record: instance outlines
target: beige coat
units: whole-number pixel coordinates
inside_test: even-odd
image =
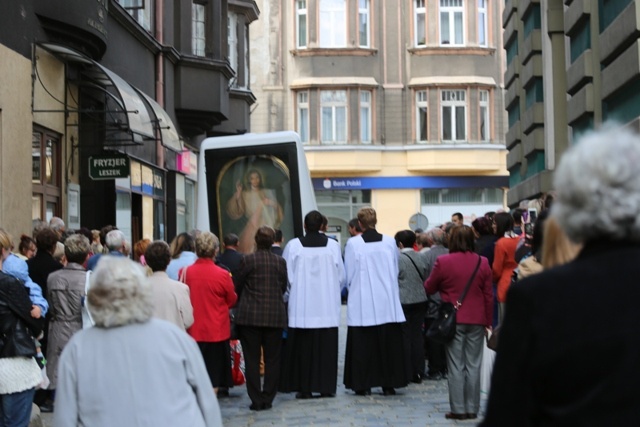
[[[194,323],[193,310],[190,298],[190,292],[188,286],[183,283],[173,280],[164,271],[153,272],[149,279],[152,287],[154,306],[154,317],[166,320],[174,324],[183,330],[187,330]]]
[[[49,310],[50,320],[48,333],[47,362],[47,374],[51,382],[49,389],[55,389],[57,384],[58,360],[63,349],[73,335],[82,329],[82,303],[85,293],[86,270],[80,265],[75,263],[69,263],[66,267],[50,274],[47,280],[47,298],[49,302]]]

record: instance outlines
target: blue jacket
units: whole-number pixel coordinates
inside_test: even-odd
[[[2,271],[20,280],[29,290],[29,296],[33,304],[38,305],[41,309],[41,314],[44,318],[49,308],[47,301],[42,294],[42,290],[39,285],[34,282],[30,277],[28,271],[28,266],[26,262],[13,254],[11,254],[2,262]]]

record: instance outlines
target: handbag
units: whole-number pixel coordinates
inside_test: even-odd
[[[487,339],[487,347],[492,350],[496,351],[498,347],[498,341],[499,337],[500,325],[499,325],[495,327],[490,335]]]
[[[462,303],[475,277],[481,262],[480,256],[478,256],[478,261],[474,271],[468,281],[462,294],[455,304],[448,302],[441,302],[438,308],[437,317],[432,323],[426,333],[427,337],[437,342],[444,344],[448,343],[455,337],[456,331],[456,315],[457,311],[462,305]]]

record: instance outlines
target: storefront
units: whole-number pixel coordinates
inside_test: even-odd
[[[420,218],[426,218],[426,222],[420,221],[421,228],[432,228],[450,220],[452,214],[456,212],[463,213],[465,223],[469,224],[477,217],[488,211],[494,211],[504,208],[505,189],[508,183],[508,177],[500,176],[401,176],[397,177],[358,176],[354,177],[329,177],[312,179],[319,211],[329,218],[329,232],[337,236],[343,245],[349,237],[347,224],[350,219],[356,217],[358,209],[364,206],[372,206],[378,213],[378,229],[383,233],[392,235],[402,229],[417,229],[416,214],[420,214]]]

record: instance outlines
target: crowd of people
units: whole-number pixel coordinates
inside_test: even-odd
[[[296,399],[335,398],[338,381],[338,331],[343,300],[347,305],[347,334],[343,384],[357,396],[369,396],[376,387],[383,396],[395,395],[398,388],[428,380],[448,382],[450,410],[444,417],[454,420],[476,420],[480,412],[481,369],[488,336],[499,337],[486,416],[481,426],[545,425],[624,425],[638,414],[631,392],[637,378],[635,364],[640,355],[632,333],[639,319],[634,281],[640,271],[633,261],[640,252],[640,180],[633,170],[640,160],[640,138],[620,129],[596,132],[563,157],[556,178],[557,196],[547,197],[533,221],[522,208],[507,212],[489,212],[465,226],[463,213],[454,212],[450,222],[429,230],[399,230],[393,238],[378,232],[376,210],[364,206],[349,224],[351,237],[342,250],[338,242],[326,233],[327,218],[315,209],[304,216],[304,235],[284,243],[280,232],[264,224],[256,228],[250,253],[239,252],[241,240],[235,233],[224,236],[221,247],[218,237],[209,231],[181,233],[171,242],[143,240],[131,245],[121,231],[110,225],[98,232],[66,230],[60,217],[34,226],[33,236],[21,236],[17,249],[11,236],[0,228],[0,328],[4,334],[0,352],[0,417],[6,425],[27,426],[32,401],[44,411],[54,410],[54,425],[126,425],[130,417],[145,417],[147,424],[213,426],[222,424],[216,397],[228,396],[233,383],[230,339],[240,339],[251,411],[271,410],[277,393],[295,393]],[[455,304],[457,324],[454,336],[445,342],[426,332],[438,321],[440,303]]]

